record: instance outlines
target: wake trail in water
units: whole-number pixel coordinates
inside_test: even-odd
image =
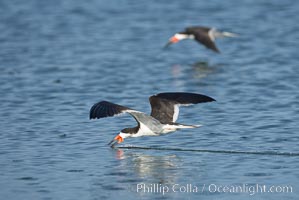
[[[148,150],[152,150],[169,151],[173,151],[190,152],[209,153],[231,154],[248,154],[261,155],[280,156],[299,156],[299,153],[293,152],[286,152],[266,151],[248,151],[228,150],[218,150],[198,149],[193,149],[173,148],[155,147],[151,147],[133,146],[118,146],[120,147],[116,147],[116,149],[131,149]]]

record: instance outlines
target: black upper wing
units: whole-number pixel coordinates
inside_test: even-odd
[[[195,36],[195,40],[196,40],[208,48],[218,53],[220,53],[219,49],[216,46],[214,42],[210,37],[209,35],[209,31],[212,29],[208,27],[188,27],[190,28],[186,28],[186,33],[191,34],[193,34]]]
[[[114,116],[125,112],[133,109],[131,109],[127,107],[116,104],[106,101],[102,101],[93,105],[90,110],[90,119],[97,119],[101,118]]]
[[[200,26],[190,26],[192,27],[187,27],[186,30],[186,32],[197,32],[195,31],[199,32],[203,32],[207,33],[212,29],[210,27]]]
[[[204,95],[193,93],[175,92],[177,93],[162,93],[155,95],[151,96],[149,99],[151,106],[152,110],[151,112],[151,116],[155,118],[161,122],[161,123],[165,124],[174,122],[175,106],[176,105],[185,105],[201,103],[215,101],[213,98]]]

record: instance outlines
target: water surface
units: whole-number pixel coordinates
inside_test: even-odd
[[[299,89],[299,64],[298,60],[299,36],[298,15],[299,3],[295,1],[178,1],[110,1],[106,0],[92,1],[28,1],[9,0],[0,2],[0,71],[0,130],[0,196],[5,199],[113,199],[121,197],[125,199],[193,199],[197,198],[220,199],[298,199],[299,156],[275,155],[275,152],[298,153]],[[203,93],[214,98],[218,101],[181,109],[179,122],[204,125],[199,129],[185,130],[161,137],[126,139],[123,146],[131,146],[172,148],[168,151],[137,149],[111,149],[106,145],[122,128],[135,125],[135,121],[128,116],[89,121],[89,108],[98,101],[107,100],[150,113],[148,97],[153,94],[166,91],[183,91]],[[213,26],[240,34],[239,38],[218,40],[217,44],[222,53],[218,55],[191,41],[180,42],[166,50],[161,49],[171,35],[189,25],[202,25]],[[214,184],[220,186],[253,186],[257,184],[271,186],[292,186],[292,192],[238,193],[209,191],[207,187]],[[190,184],[199,188],[199,192],[169,192],[164,195],[160,192],[137,192],[137,184],[171,186],[177,184],[184,187]],[[263,155],[182,151],[170,150],[176,148],[222,151],[271,152]]]

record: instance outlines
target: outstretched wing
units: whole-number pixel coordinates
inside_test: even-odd
[[[216,46],[212,37],[213,36],[209,34],[212,29],[207,27],[188,27],[190,28],[186,28],[186,32],[194,35],[196,40],[208,48],[218,53],[220,53],[219,49]]]
[[[162,93],[155,95],[151,96],[149,99],[151,106],[152,110],[151,112],[151,116],[158,120],[162,123],[165,124],[174,123],[178,119],[179,111],[179,106],[188,106],[186,105],[201,103],[215,101],[213,98],[203,95],[194,93],[190,93],[179,92],[175,93]]]
[[[116,104],[106,101],[102,101],[93,105],[90,110],[90,119],[97,119],[119,115],[124,113],[128,113],[132,115],[139,124],[139,122],[138,117],[141,112],[137,111],[127,107]]]
[[[93,105],[90,110],[90,119],[97,119],[106,117],[110,117],[124,113],[131,110],[130,108],[116,104],[106,101],[102,101]]]

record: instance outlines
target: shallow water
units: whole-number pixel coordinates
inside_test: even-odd
[[[0,196],[4,199],[114,199],[120,196],[124,199],[192,199],[196,198],[221,199],[298,199],[299,165],[299,156],[274,155],[278,152],[298,154],[299,88],[298,51],[299,47],[298,2],[294,1],[181,1],[107,1],[26,1],[9,0],[0,2],[0,100],[1,104],[0,111]],[[89,108],[98,101],[107,100],[146,112],[150,112],[148,97],[153,94],[166,91],[178,91],[199,92],[215,98],[217,102],[182,108],[179,122],[191,124],[202,124],[202,128],[180,131],[166,136],[126,139],[123,146],[155,147],[152,149],[111,149],[106,145],[122,128],[135,125],[135,121],[128,116],[89,121]],[[240,38],[227,38],[216,42],[222,54],[218,55],[191,41],[185,41],[172,46],[168,50],[161,49],[170,36],[188,25],[205,25],[217,27],[240,34]],[[254,192],[252,188],[257,185],[280,188],[287,186],[292,187],[292,192]],[[247,187],[247,192],[224,192],[221,186],[233,187],[238,186]],[[220,151],[262,152],[262,154],[226,153]],[[169,192],[153,191],[154,184],[159,189],[169,187]],[[144,183],[148,190],[136,189]],[[193,189],[198,188],[197,192],[187,190],[187,185]],[[216,184],[220,191],[213,191]],[[165,151],[158,148],[170,148]],[[183,151],[190,149],[201,151]]]

